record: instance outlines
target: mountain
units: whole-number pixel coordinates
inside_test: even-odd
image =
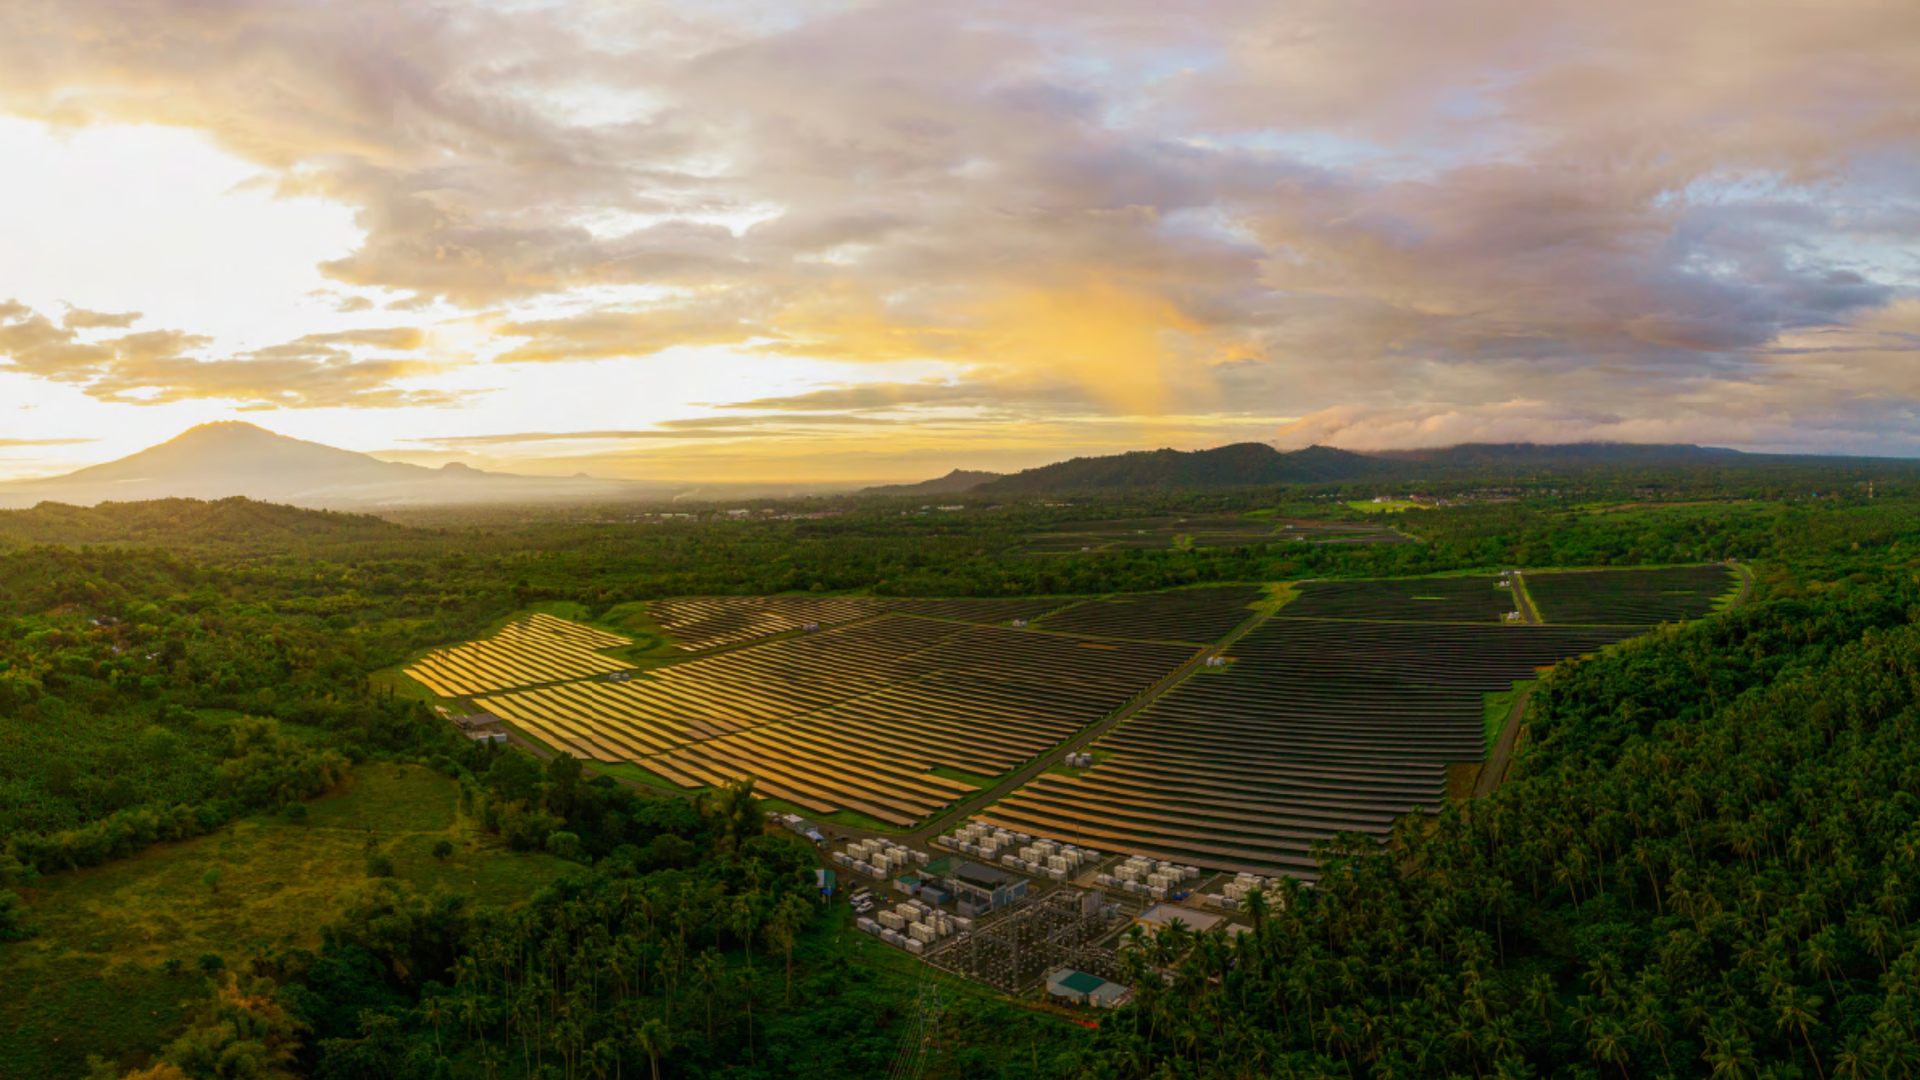
[[[554,478],[492,473],[453,463],[438,469],[381,461],[371,456],[276,434],[249,423],[230,421],[197,426],[169,441],[118,460],[54,477],[0,484],[0,508],[16,508],[52,501],[82,505],[173,498],[219,500],[236,496],[297,506],[330,508],[433,504],[518,503],[643,497],[662,493],[639,484],[579,477]]]
[[[864,488],[854,493],[862,495],[920,495],[949,494],[967,491],[979,485],[1002,478],[1003,474],[986,471],[971,471],[957,468],[945,476],[917,483],[886,485]]]
[[[1156,450],[1131,452],[1113,456],[1077,458],[1016,473],[968,489],[969,494],[997,496],[1087,492],[1131,488],[1168,488],[1195,489],[1386,478],[1406,472],[1404,468],[1368,456],[1317,445],[1287,454],[1263,443],[1242,443],[1201,451]]]
[[[1509,443],[1499,444],[1468,443],[1448,447],[1370,452],[1370,456],[1388,460],[1458,467],[1530,465],[1682,464],[1749,463],[1778,456],[1774,455],[1750,455],[1736,450],[1685,444],[1639,444],[1600,442],[1560,444]]]
[[[1852,459],[1815,456],[1760,454],[1689,444],[1639,444],[1590,442],[1561,444],[1479,443],[1407,450],[1356,452],[1315,445],[1287,453],[1263,443],[1244,443],[1191,452],[1166,449],[1073,459],[998,477],[956,470],[948,476],[918,484],[865,489],[864,494],[905,495],[961,492],[984,496],[1087,493],[1135,488],[1212,488],[1357,481],[1399,482],[1425,479],[1470,480],[1489,470],[1521,468],[1581,471],[1636,466],[1654,468],[1725,465],[1755,467],[1830,464]],[[983,475],[990,478],[960,487],[967,478]]]
[[[406,535],[410,530],[375,516],[294,507],[234,497],[213,501],[182,499],[104,503],[91,508],[46,501],[30,509],[0,510],[0,548],[38,544],[160,544],[176,547],[218,546],[281,551],[317,543],[380,542]]]

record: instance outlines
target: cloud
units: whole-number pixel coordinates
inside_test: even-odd
[[[823,5],[757,18],[729,5],[431,5],[240,0],[222,4],[25,0],[0,9],[0,109],[57,123],[154,122],[198,129],[263,170],[276,191],[349,205],[364,237],[319,269],[344,287],[386,291],[396,312],[450,304],[480,313],[504,363],[619,361],[690,347],[849,364],[942,363],[952,377],[929,385],[884,380],[727,404],[745,412],[972,413],[1016,424],[1051,418],[1301,416],[1302,431],[1443,437],[1456,430],[1705,431],[1773,439],[1840,438],[1858,421],[1896,442],[1913,422],[1889,400],[1918,401],[1891,331],[1828,348],[1822,337],[1866,331],[1916,295],[1920,133],[1907,103],[1920,96],[1920,7],[1893,4],[1569,3],[1207,0],[1194,12],[1140,0]],[[21,310],[0,326],[12,366],[114,393],[116,365],[282,402],[281,386],[392,402],[407,363],[359,351],[424,352],[420,339],[305,335],[222,362],[288,365],[251,389],[185,339],[85,338]]]
[[[204,358],[213,343],[209,337],[166,328],[111,337],[82,339],[82,329],[124,326],[119,318],[54,322],[22,304],[0,304],[0,371],[10,370],[74,387],[103,402],[151,405],[193,400],[226,400],[243,409],[282,408],[443,406],[459,402],[460,394],[428,388],[407,388],[398,384],[435,372],[440,365],[424,360],[360,356],[337,345],[417,349],[423,341],[422,331],[403,328],[318,334],[232,358]]]
[[[1920,453],[1920,433],[1886,434],[1886,428],[1910,418],[1910,411],[1883,403],[1858,402],[1832,409],[1796,410],[1750,402],[1681,403],[1659,415],[1630,416],[1544,401],[1519,399],[1487,404],[1433,404],[1403,407],[1337,406],[1280,426],[1274,442],[1289,449],[1318,444],[1364,451],[1420,448],[1475,443],[1536,443],[1609,442],[1669,444],[1679,443],[1806,452]]]
[[[612,442],[669,439],[783,437],[796,434],[796,430],[818,427],[849,427],[898,426],[903,422],[856,415],[778,415],[762,416],[723,416],[669,419],[651,429],[510,433],[463,436],[446,436],[407,440],[441,446],[485,446],[584,441]]]
[[[140,312],[117,313],[104,313],[74,307],[68,309],[62,319],[62,326],[72,329],[126,328],[144,316]],[[5,317],[4,312],[0,312],[0,317]]]
[[[0,447],[9,448],[78,445],[96,442],[101,440],[88,438],[48,438],[44,439],[0,438]]]
[[[391,327],[387,328],[363,329],[312,334],[299,338],[301,343],[321,345],[360,345],[406,351],[419,349],[425,344],[427,336],[425,331],[412,327]]]

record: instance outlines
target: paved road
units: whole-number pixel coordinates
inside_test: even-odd
[[[1521,612],[1526,625],[1541,625],[1542,621],[1530,595],[1526,590],[1521,572],[1516,570],[1510,577],[1510,588],[1515,593],[1516,607]]]
[[[1729,561],[1729,565],[1735,570],[1740,579],[1740,585],[1739,589],[1729,609],[1737,608],[1745,602],[1753,585],[1753,578],[1751,572],[1744,564]]]
[[[1475,798],[1486,798],[1503,781],[1516,747],[1527,704],[1533,688],[1529,687],[1516,701],[1493,751],[1480,773],[1474,794]]]

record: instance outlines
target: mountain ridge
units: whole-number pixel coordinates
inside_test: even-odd
[[[940,494],[957,493],[1002,478],[1005,474],[987,471],[956,468],[944,476],[915,483],[881,485],[859,489],[855,494],[862,495],[891,495]]]
[[[1074,458],[1028,469],[964,488],[900,485],[864,491],[860,494],[962,493],[984,497],[1084,493],[1133,489],[1251,487],[1281,484],[1362,481],[1396,482],[1444,478],[1473,470],[1518,467],[1575,469],[1606,465],[1755,465],[1842,460],[1836,456],[1761,454],[1693,444],[1650,444],[1590,441],[1559,444],[1523,443],[1468,443],[1404,450],[1353,451],[1317,445],[1286,452],[1265,443],[1248,442],[1189,452],[1165,448]],[[958,470],[925,484],[942,483],[962,473]]]
[[[660,493],[636,482],[494,473],[454,463],[440,468],[380,460],[365,454],[286,436],[243,421],[220,421],[196,426],[167,441],[119,459],[58,476],[0,484],[0,508],[27,508],[46,501],[84,506],[175,498],[218,500],[236,497],[310,508],[344,508],[432,504],[535,502],[634,497]]]

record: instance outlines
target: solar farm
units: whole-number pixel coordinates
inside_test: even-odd
[[[1525,587],[1546,622],[1571,624],[1643,626],[1703,617],[1713,611],[1718,600],[1737,592],[1738,580],[1733,571],[1724,566],[1715,565],[1644,570],[1590,571],[1526,575]]]
[[[1155,643],[1108,642],[888,613],[870,621],[668,666],[627,682],[541,689],[478,698],[480,706],[590,760],[633,762],[675,784],[697,789],[751,774],[760,791],[820,814],[851,810],[892,825],[907,826],[977,788],[933,773],[939,767],[980,776],[997,776],[1105,716],[1193,657],[1193,647]]]
[[[632,644],[631,640],[541,613],[510,624],[489,639],[435,651],[406,669],[407,673],[441,697],[458,697],[512,687],[574,680],[626,670],[631,666],[601,655],[596,651]]]
[[[1271,518],[1243,517],[1228,514],[1144,518],[1075,523],[1026,536],[1017,553],[1030,556],[1056,556],[1098,551],[1225,547],[1258,543],[1299,542],[1344,544],[1413,543],[1411,539],[1389,527],[1362,523],[1276,520]]]
[[[1296,618],[1438,622],[1503,622],[1515,609],[1511,589],[1501,584],[1501,579],[1489,576],[1437,578],[1308,582],[1298,586],[1299,596],[1282,610],[1286,616]]]
[[[1267,587],[1234,584],[1098,597],[931,600],[858,597],[698,597],[655,602],[648,613],[685,652],[645,672],[602,654],[627,638],[541,614],[481,641],[432,653],[407,670],[438,695],[465,697],[549,746],[608,766],[637,767],[651,784],[691,791],[751,776],[760,792],[814,817],[908,832],[939,824],[956,807],[986,825],[1125,854],[1239,872],[1312,874],[1311,845],[1347,830],[1385,835],[1398,815],[1443,804],[1450,766],[1486,758],[1485,698],[1551,665],[1635,635],[1653,621],[1707,614],[1737,582],[1724,566],[1526,575],[1526,586],[1548,625],[1519,624],[1511,581],[1493,576],[1296,583],[1277,612]],[[1049,767],[1064,745],[1083,752],[1073,768]]]
[[[1354,621],[1275,617],[1233,643],[1226,668],[1196,674],[1123,723],[1094,748],[1098,763],[1076,776],[1045,774],[980,817],[989,824],[1159,859],[1246,871],[1311,871],[1311,843],[1347,830],[1386,835],[1394,818],[1416,807],[1437,810],[1445,796],[1447,764],[1480,760],[1484,753],[1483,696],[1534,676],[1537,667],[1596,650],[1633,632],[1599,629]]]

